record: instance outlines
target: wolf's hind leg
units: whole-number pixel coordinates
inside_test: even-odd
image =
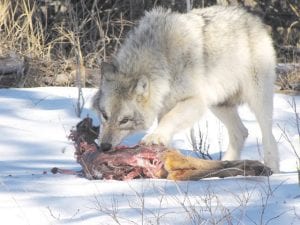
[[[261,92],[257,92],[254,98],[249,99],[248,103],[251,110],[253,111],[260,126],[262,135],[262,140],[264,152],[264,163],[268,166],[275,172],[279,172],[279,160],[277,143],[273,135],[272,130],[272,125],[273,103],[273,96],[272,91],[266,88]]]
[[[240,157],[240,153],[244,145],[245,139],[246,139],[248,135],[248,131],[242,122],[239,115],[238,116],[237,106],[213,106],[215,107],[211,107],[211,110],[217,118],[219,118],[222,123],[226,126],[228,132],[229,140],[229,144],[226,152],[224,156],[223,155],[223,160],[238,160]]]

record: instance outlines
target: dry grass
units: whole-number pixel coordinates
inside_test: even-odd
[[[93,69],[98,68],[102,60],[109,60],[111,56],[119,46],[124,35],[125,30],[132,26],[132,22],[125,20],[122,12],[116,12],[114,8],[106,11],[98,8],[96,0],[92,1],[86,1],[82,0],[73,5],[69,0],[59,4],[59,8],[56,8],[56,2],[43,1],[21,0],[0,0],[0,56],[12,53],[22,55],[27,59],[26,72],[27,76],[16,86],[70,85],[75,84],[73,74],[77,69],[78,61],[81,67]],[[79,12],[78,7],[82,7],[85,11]],[[11,84],[4,84],[0,86],[10,86]],[[50,10],[56,10],[51,15]]]
[[[300,94],[300,59],[298,63],[295,59],[295,63],[282,64],[278,64],[277,69],[277,75],[278,73],[276,84],[279,88],[279,91],[282,92],[292,94]]]
[[[29,0],[18,1],[14,1],[2,0],[0,3],[0,11],[1,15],[0,20],[1,34],[1,50],[13,50],[34,57],[44,57],[45,55],[46,46],[44,42],[45,39],[43,27],[38,17],[34,19],[34,15],[37,10],[36,4],[30,4]]]
[[[124,1],[118,0],[107,0],[103,1],[91,0],[67,1],[31,0],[0,0],[0,56],[11,53],[23,56],[27,61],[25,75],[15,83],[14,76],[6,82],[0,77],[0,87],[7,86],[23,86],[27,87],[51,85],[75,85],[75,76],[78,62],[83,72],[88,68],[89,72],[83,79],[83,85],[87,84],[87,80],[93,80],[90,74],[98,73],[102,60],[109,60],[119,47],[128,31],[144,11],[159,5],[183,12],[187,10],[187,6],[202,7],[214,4],[214,0],[195,0],[191,1],[173,0],[154,0],[144,1],[128,0]],[[240,1],[245,7],[250,2],[255,3],[258,9],[258,14],[267,13],[265,20],[270,25],[274,19],[276,24],[273,28],[273,34],[280,62],[287,62],[299,63],[299,43],[300,39],[299,30],[300,25],[298,20],[300,15],[300,9],[294,1],[289,1],[285,4],[279,3],[284,13],[289,13],[289,19],[281,18],[276,6],[266,5],[266,1]],[[282,89],[294,89],[294,76],[299,77],[299,69],[289,75],[279,79],[279,84]],[[235,1],[228,0],[229,4]],[[275,13],[273,16],[269,12]],[[253,8],[249,10],[257,10]]]
[[[224,224],[254,224],[267,225],[277,221],[283,215],[294,210],[288,207],[285,211],[279,211],[275,213],[270,213],[270,210],[274,209],[276,192],[283,184],[282,182],[277,186],[271,185],[268,179],[265,182],[259,181],[249,186],[241,180],[232,181],[236,186],[234,190],[231,190],[225,186],[214,186],[208,181],[204,181],[205,184],[199,184],[199,189],[203,191],[198,195],[189,190],[195,188],[192,184],[184,183],[176,183],[168,184],[166,188],[161,187],[157,187],[154,183],[140,187],[137,189],[132,187],[130,192],[121,196],[114,195],[109,198],[100,194],[94,195],[94,202],[95,208],[101,216],[107,216],[107,224],[145,224],[149,225],[168,224],[193,224],[197,225],[202,224],[211,224],[215,225]],[[172,192],[170,192],[169,188],[172,188]],[[132,184],[128,183],[129,187]]]
[[[34,86],[40,82],[40,77],[37,75],[48,73],[54,70],[50,69],[52,65],[50,53],[51,45],[45,43],[46,38],[43,26],[40,19],[37,15],[38,11],[37,5],[32,3],[28,0],[17,1],[1,0],[0,3],[0,15],[1,13],[0,22],[1,31],[0,42],[0,54],[2,55],[14,53],[24,56],[27,60],[27,74],[31,74],[34,76],[26,76],[17,86]]]

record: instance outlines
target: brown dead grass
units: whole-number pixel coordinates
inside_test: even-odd
[[[12,79],[11,84],[7,83],[7,86],[29,87],[34,86],[57,85],[74,85],[74,79],[73,75],[78,63],[92,75],[86,79],[93,78],[99,71],[97,69],[103,60],[110,60],[111,56],[119,46],[126,31],[134,24],[124,19],[122,12],[118,12],[113,8],[107,11],[98,8],[97,1],[89,1],[79,0],[76,4],[72,4],[68,1],[61,2],[55,1],[12,0],[0,0],[0,56],[6,55],[11,53],[23,56],[26,60],[26,76],[22,77],[17,83]],[[84,10],[81,12],[77,11],[79,6]],[[59,4],[59,8],[54,4]],[[0,75],[0,79],[5,75]]]
[[[83,85],[98,84],[93,80],[99,73],[99,68],[102,61],[110,61],[122,42],[127,32],[134,24],[136,20],[142,16],[144,11],[159,5],[183,12],[186,10],[186,1],[176,0],[154,0],[144,1],[128,0],[124,1],[118,0],[108,0],[104,1],[90,0],[69,1],[27,0],[0,0],[0,56],[13,53],[24,57],[26,61],[26,68],[25,75],[15,80],[15,74],[7,84],[2,83],[4,75],[0,75],[0,87],[7,86],[24,87],[58,85],[71,86],[75,85],[74,76],[78,63],[84,72]],[[300,26],[299,21],[300,9],[292,0],[278,5],[285,11],[281,18],[276,7],[266,5],[265,1],[240,1],[243,5],[260,14],[274,10],[274,16],[267,14],[264,19],[270,26],[274,21],[273,34],[280,62],[289,62],[300,63],[300,53],[298,54],[300,43]],[[214,0],[193,0],[193,7],[202,7],[216,4]],[[290,88],[294,85],[287,84],[286,78],[279,77],[280,88]],[[291,72],[288,78],[291,84],[295,81],[293,77],[299,77],[299,70]],[[251,2],[252,6],[246,5]],[[234,1],[228,0],[229,3]]]

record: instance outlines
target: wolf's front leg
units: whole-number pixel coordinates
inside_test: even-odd
[[[184,100],[177,103],[174,108],[173,108],[162,117],[158,124],[157,128],[151,133],[143,138],[141,142],[142,144],[149,145],[155,144],[162,145],[169,145],[173,135],[178,132],[184,129],[192,127],[193,124],[200,119],[206,107],[204,103],[201,98],[188,98]]]

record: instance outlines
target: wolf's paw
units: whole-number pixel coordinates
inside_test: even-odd
[[[240,155],[239,151],[230,149],[228,149],[225,153],[223,157],[222,158],[223,161],[225,161],[228,160],[226,161],[238,160],[240,159]]]
[[[279,165],[278,160],[274,159],[272,160],[268,160],[264,159],[265,165],[271,168],[271,170],[275,173],[280,173],[280,169]]]
[[[148,135],[147,135],[141,140],[141,144],[146,145],[160,145],[167,146],[169,144],[170,138],[166,135],[161,134],[157,133],[152,133]]]

